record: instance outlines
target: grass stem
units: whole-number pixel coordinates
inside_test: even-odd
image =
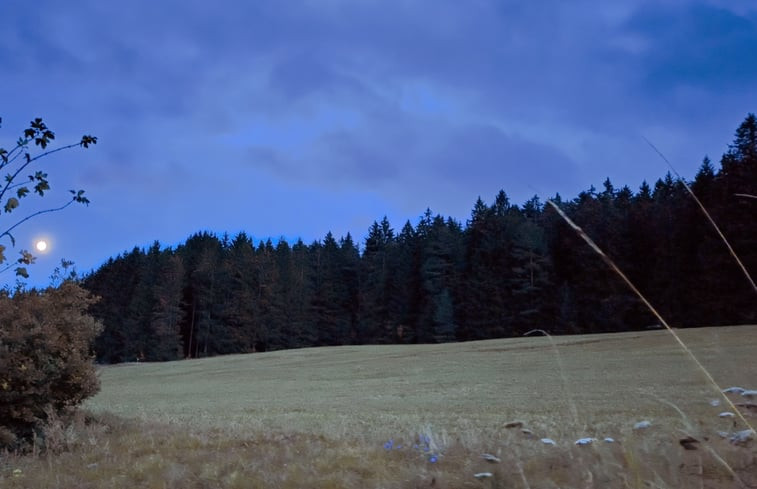
[[[674,330],[670,326],[667,322],[630,280],[619,268],[609,256],[587,235],[583,229],[574,222],[551,200],[547,200],[547,203],[551,205],[557,212],[602,259],[614,272],[616,272],[673,337],[688,355],[703,374],[711,385],[715,387],[728,404],[746,426],[754,432],[755,430],[743,414],[725,394],[722,389],[712,376]]]
[[[701,210],[718,234],[728,249],[730,253],[742,271],[755,293],[757,293],[757,286],[746,268],[710,214],[685,180],[678,173],[669,161],[659,149],[655,145],[645,138],[644,139],[657,154],[662,158],[683,184],[686,189],[696,202]],[[736,194],[737,196],[757,198],[747,194]]]

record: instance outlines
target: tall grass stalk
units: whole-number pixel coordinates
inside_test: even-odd
[[[742,488],[746,488],[747,486],[741,479],[732,467],[721,457],[717,453],[708,441],[709,440],[705,440],[704,443],[705,448],[713,457],[718,463],[720,463],[739,484]],[[684,424],[686,425],[688,432],[684,431],[683,433],[690,436],[694,429],[694,427],[686,415],[678,406],[671,402],[655,396],[657,400],[671,407],[679,413]],[[700,472],[701,470],[701,456],[700,459]]]
[[[523,483],[524,489],[531,489],[527,478],[525,473],[523,469],[522,463],[519,461],[517,464],[517,468],[520,476]]]
[[[622,279],[660,322],[689,356],[704,375],[710,384],[719,392],[721,396],[746,426],[753,432],[755,432],[754,428],[742,413],[728,397],[706,368],[701,363],[694,354],[667,322],[615,263],[586,233],[583,229],[574,222],[551,200],[547,200],[547,203],[553,207],[556,211],[602,259],[615,273],[619,275]]]
[[[739,266],[756,294],[757,292],[757,285],[744,265],[710,214],[685,180],[683,179],[663,153],[650,141],[644,138],[648,145],[658,154],[684,185],[686,189],[696,202],[701,210],[718,234],[727,247],[730,253]],[[735,195],[754,198],[756,197],[746,194],[737,194]]]
[[[524,336],[529,336],[534,333],[540,333],[546,336],[549,340],[557,361],[560,372],[564,392],[568,400],[570,407],[574,425],[578,426],[580,421],[576,402],[569,387],[568,379],[565,374],[566,368],[565,370],[559,350],[551,335],[543,329],[534,329],[525,333]],[[584,429],[586,429],[586,425],[584,423]]]

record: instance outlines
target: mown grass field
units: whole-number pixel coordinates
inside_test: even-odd
[[[231,356],[157,364],[128,364],[101,368],[102,391],[84,406],[92,415],[70,427],[51,428],[61,454],[7,458],[0,472],[0,487],[372,487],[620,487],[757,487],[757,443],[734,444],[718,435],[747,428],[736,418],[720,418],[719,413],[732,410],[717,388],[709,383],[667,331],[548,338],[534,337],[439,345],[331,347]],[[677,331],[720,386],[757,389],[757,326],[681,330]],[[678,442],[688,435],[698,440],[697,450],[687,450]],[[754,426],[757,416],[747,405],[739,408]],[[598,439],[589,446],[576,446],[573,442],[585,436]],[[639,421],[650,421],[648,429],[632,429]],[[521,421],[523,428],[505,428],[506,422]],[[501,462],[489,462],[480,455],[494,454]],[[749,399],[729,394],[733,401],[743,403]],[[474,478],[480,472],[490,472],[492,477]],[[556,445],[542,443],[541,438],[551,438]]]

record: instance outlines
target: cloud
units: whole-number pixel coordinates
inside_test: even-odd
[[[738,14],[725,8],[697,3],[691,3],[673,7],[663,7],[648,5],[637,11],[625,25],[627,31],[644,37],[649,48],[640,53],[639,62],[646,74],[644,80],[647,87],[667,94],[681,86],[694,86],[710,91],[720,91],[728,89],[736,89],[757,83],[757,63],[753,63],[757,49],[757,18]]]
[[[122,248],[168,235],[181,237],[207,225],[316,238],[323,229],[341,234],[346,226],[387,214],[399,223],[428,207],[464,220],[478,195],[489,201],[501,187],[518,203],[537,191],[544,196],[560,192],[566,199],[609,175],[617,186],[655,179],[667,170],[641,139],[642,134],[655,142],[675,163],[682,175],[692,176],[706,152],[716,159],[747,112],[756,110],[757,11],[750,0],[574,2],[504,2],[489,0],[416,2],[327,0],[262,1],[220,0],[102,2],[97,0],[41,1],[32,9],[19,0],[3,1],[4,37],[0,47],[3,141],[21,131],[32,117],[42,116],[65,142],[88,131],[100,137],[99,145],[85,153],[66,158],[55,181],[62,189],[82,185],[93,198],[92,222],[80,223],[80,213],[60,220],[84,236],[100,225],[108,229],[108,239]],[[97,245],[78,244],[85,256],[97,256]]]

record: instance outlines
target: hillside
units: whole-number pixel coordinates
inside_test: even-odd
[[[44,487],[158,487],[172,489],[275,487],[280,488],[524,488],[712,488],[757,487],[757,447],[754,440],[730,441],[738,433],[746,433],[743,421],[719,415],[731,408],[716,387],[709,385],[665,330],[645,332],[556,337],[517,338],[452,344],[324,347],[161,363],[125,364],[101,367],[102,392],[86,404],[90,412],[69,428],[54,420],[45,430],[48,446],[57,456],[12,457],[0,462],[0,486],[11,488]],[[757,325],[679,330],[681,336],[721,386],[757,387]],[[738,394],[727,394],[754,425],[753,399]],[[579,439],[591,439],[590,445],[575,445]],[[523,425],[505,426],[516,419]]]
[[[417,432],[423,425],[485,439],[497,432],[504,422],[517,418],[545,428],[545,436],[570,440],[585,436],[615,435],[642,418],[666,426],[680,426],[682,416],[666,403],[673,403],[690,417],[717,428],[725,425],[716,415],[724,409],[711,407],[708,402],[719,397],[717,390],[706,383],[703,376],[665,330],[648,332],[556,337],[557,351],[546,336],[434,345],[350,346],[315,348],[150,364],[129,364],[101,368],[102,392],[87,403],[90,409],[153,420],[190,423],[194,426],[237,426],[247,428],[279,429],[374,438]],[[754,388],[757,377],[757,326],[684,329],[678,332],[723,387],[734,385]]]

